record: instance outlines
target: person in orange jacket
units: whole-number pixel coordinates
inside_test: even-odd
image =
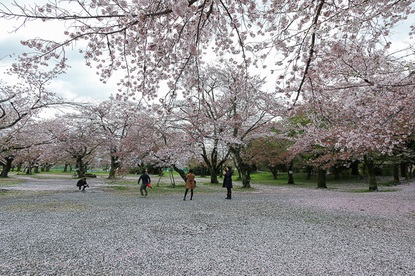
[[[189,170],[189,172],[187,175],[185,184],[185,188],[186,188],[183,200],[186,200],[186,197],[189,190],[190,190],[190,200],[192,200],[193,196],[193,190],[195,189],[196,185],[195,175],[193,171],[194,170]]]

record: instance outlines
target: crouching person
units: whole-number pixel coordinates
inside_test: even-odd
[[[80,191],[84,192],[86,187],[90,187],[89,186],[86,181],[86,178],[84,177],[77,182],[77,187],[78,185],[79,191]]]

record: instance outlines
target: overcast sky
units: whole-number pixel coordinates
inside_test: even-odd
[[[115,95],[117,91],[116,83],[118,79],[110,80],[108,84],[104,84],[100,82],[95,70],[86,66],[82,55],[76,52],[77,49],[69,53],[70,57],[69,62],[71,68],[68,69],[67,74],[62,75],[53,80],[48,89],[68,99],[76,99],[80,101],[98,101],[107,100],[112,94]],[[56,22],[31,22],[25,27],[21,29],[16,33],[12,32],[15,26],[19,26],[19,22],[14,20],[0,20],[0,79],[11,83],[17,81],[4,73],[10,66],[14,62],[16,57],[11,56],[13,53],[17,55],[30,50],[30,49],[21,45],[20,41],[25,39],[38,37],[47,38],[55,38],[63,35],[63,26]],[[44,1],[22,0],[16,0],[20,3],[24,2],[29,3],[35,2],[39,4]],[[1,3],[6,4],[12,2],[9,0],[2,0]]]
[[[117,88],[115,84],[116,80],[111,81],[107,84],[103,84],[99,79],[94,70],[86,66],[84,60],[81,55],[74,52],[71,55],[69,62],[71,68],[68,69],[67,74],[61,75],[49,85],[50,90],[68,99],[77,99],[83,101],[100,100],[107,100],[111,94],[115,95],[117,91]],[[20,54],[28,49],[20,45],[20,41],[22,37],[12,34],[7,34],[3,28],[0,30],[0,69],[1,79],[6,80],[9,84],[16,80],[4,74],[4,73],[16,59],[10,54]]]

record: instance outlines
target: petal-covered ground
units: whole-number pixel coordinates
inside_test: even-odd
[[[328,190],[254,185],[253,192],[239,192],[235,189],[232,200],[225,200],[225,191],[219,187],[208,193],[200,193],[196,190],[194,199],[183,201],[183,193],[159,194],[151,193],[145,198],[138,197],[139,192],[129,193],[111,190],[101,179],[87,179],[91,187],[84,193],[77,191],[74,179],[27,179],[27,183],[2,187],[8,191],[0,193],[0,275],[7,275],[415,275],[415,183],[400,185],[387,192],[357,193],[338,190]]]

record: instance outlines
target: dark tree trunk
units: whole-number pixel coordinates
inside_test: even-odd
[[[34,169],[34,173],[39,173],[39,164],[37,163],[35,163],[33,167]]]
[[[21,172],[22,170],[23,163],[21,162],[20,161],[17,165],[16,170],[17,172]]]
[[[408,163],[406,162],[402,162],[400,163],[401,175],[403,179],[404,177],[407,181],[408,177]]]
[[[353,161],[351,164],[351,174],[357,176],[359,176],[359,161],[355,160],[357,161]]]
[[[234,161],[236,168],[237,166],[239,176],[242,182],[242,186],[245,188],[251,188],[250,183],[251,179],[250,175],[251,171],[250,170],[251,168],[249,164],[245,163],[241,155],[241,148],[237,147],[230,147],[230,150],[233,156]]]
[[[218,156],[217,148],[218,140],[216,140],[212,149],[211,148],[210,156],[208,153],[206,149],[207,148],[202,147],[202,157],[207,168],[210,172],[211,174],[210,178],[211,184],[219,184],[218,177],[221,173],[223,166],[227,159],[227,158],[220,159]]]
[[[377,180],[376,181],[375,169],[375,165],[373,160],[365,156],[365,164],[367,171],[367,172],[369,179],[369,191],[378,191]]]
[[[336,180],[340,180],[341,178],[341,176],[342,168],[337,166],[334,166],[332,170],[334,175],[334,179]]]
[[[29,175],[32,173],[32,168],[33,164],[30,162],[29,161],[28,167],[26,169],[26,173],[24,174]]]
[[[178,172],[180,176],[183,180],[184,181],[186,181],[186,178],[187,176],[184,170],[180,169],[174,165],[173,164],[173,169],[177,172]]]
[[[399,171],[399,167],[400,169],[399,163],[394,163],[393,166],[393,171],[394,181],[393,181],[395,185],[396,185],[400,184]]]
[[[311,177],[313,170],[312,166],[307,166],[306,168],[307,176],[306,174],[306,179],[309,180],[311,179]]]
[[[111,163],[109,173],[109,179],[114,179],[116,176],[116,172],[117,170],[120,166],[120,164],[117,156],[111,156]]]
[[[272,174],[273,175],[273,179],[276,180],[278,175],[278,170],[277,166],[273,166],[269,165],[268,168]]]
[[[77,168],[76,171],[78,178],[81,178],[85,176],[86,168],[85,170],[85,165],[83,161],[83,156],[77,156],[76,159]]]
[[[320,188],[327,188],[326,181],[326,170],[321,168],[318,168],[317,171],[317,187]]]
[[[54,165],[50,163],[46,163],[41,166],[41,171],[47,172],[51,171],[50,170],[53,166]]]
[[[210,183],[214,184],[218,184],[219,183],[218,178],[219,173],[220,175],[220,170],[217,169],[219,168],[213,167],[211,168]]]
[[[0,176],[1,178],[5,178],[8,177],[8,173],[9,173],[12,167],[12,163],[14,159],[15,158],[11,156],[9,157],[5,157],[6,162],[3,166],[2,172],[1,172]]]
[[[240,167],[242,167],[241,173],[242,179],[242,183],[244,188],[249,188],[251,187],[250,184],[251,179],[250,174],[250,166],[248,164],[244,164]]]

